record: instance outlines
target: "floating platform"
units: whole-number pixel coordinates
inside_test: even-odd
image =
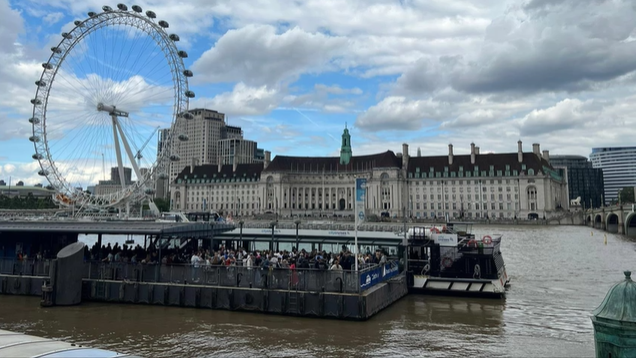
[[[0,330],[0,357],[14,357],[63,358],[71,358],[75,357],[82,358],[108,358],[112,357],[123,358],[132,358],[136,356],[122,354],[112,351],[79,346],[75,344],[71,343],[24,334],[4,330]]]
[[[321,292],[222,286],[187,284],[136,282],[113,280],[82,279],[82,301],[91,301],[136,304],[142,304],[241,311],[308,317],[330,318],[361,321],[366,320],[406,295],[408,291],[406,277],[402,274],[380,283],[360,293]],[[42,296],[42,289],[49,278],[41,277],[10,275],[0,275],[0,294],[38,296]]]

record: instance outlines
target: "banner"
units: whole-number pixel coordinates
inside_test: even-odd
[[[355,203],[355,208],[356,218],[359,224],[365,221],[365,206],[367,186],[367,178],[356,178]]]

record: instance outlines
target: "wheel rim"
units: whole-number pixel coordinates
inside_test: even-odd
[[[40,164],[40,175],[45,176],[57,192],[56,198],[61,204],[96,208],[118,206],[146,195],[157,177],[169,173],[170,159],[176,159],[173,153],[179,144],[176,140],[185,119],[179,115],[188,111],[188,97],[193,95],[188,88],[187,76],[192,73],[184,68],[183,59],[187,54],[177,49],[178,36],[166,33],[167,22],[155,19],[152,12],[143,13],[126,9],[115,10],[105,7],[102,13],[90,13],[85,21],[76,21],[73,30],[62,34],[61,42],[53,48],[49,60],[43,64],[43,72],[37,84],[36,96],[32,99],[33,108],[32,125],[34,135],[30,137],[36,151],[33,156]],[[131,168],[130,177],[136,181],[130,184],[126,174],[124,179],[125,185],[117,188],[117,183],[101,193],[78,192],[75,187],[93,184],[98,180],[109,179],[111,168],[116,166],[118,175],[120,166]],[[154,137],[158,128],[171,128],[165,132],[159,145]],[[129,113],[129,117],[113,115],[112,107]],[[122,166],[116,159],[118,146],[122,155]],[[98,104],[104,104],[110,111],[98,110]],[[135,164],[146,170],[135,170]]]

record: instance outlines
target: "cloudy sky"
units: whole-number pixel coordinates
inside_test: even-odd
[[[400,152],[402,142],[410,143],[412,154],[420,147],[423,155],[447,154],[447,144],[454,143],[455,153],[468,153],[472,141],[484,152],[512,152],[521,138],[527,151],[535,141],[553,154],[589,155],[592,147],[636,145],[636,2],[624,0],[269,0],[191,0],[187,2],[141,1],[137,4],[171,23],[169,31],[181,35],[180,47],[190,53],[185,65],[195,73],[190,86],[198,95],[189,107],[207,107],[227,113],[231,125],[243,126],[245,136],[277,155],[335,155],[345,122],[351,130],[354,155],[391,150]],[[85,20],[87,11],[100,11],[105,2],[90,0],[0,0],[0,123],[0,179],[11,177],[33,183],[40,182],[29,137],[30,100],[51,46],[60,40],[60,32],[71,29],[73,20]]]

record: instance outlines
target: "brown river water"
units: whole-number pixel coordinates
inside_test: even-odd
[[[0,296],[0,328],[148,357],[267,356],[292,357],[330,356],[337,357],[365,356],[502,357],[590,357],[594,355],[593,330],[590,318],[591,311],[599,305],[610,287],[623,278],[623,270],[635,269],[636,244],[624,237],[608,233],[608,245],[604,245],[604,232],[583,227],[555,226],[480,226],[473,230],[479,235],[503,233],[502,249],[511,283],[506,300],[438,297],[418,295],[409,295],[366,322],[350,322],[234,312],[137,305],[87,303],[74,307],[40,308],[37,297]]]

